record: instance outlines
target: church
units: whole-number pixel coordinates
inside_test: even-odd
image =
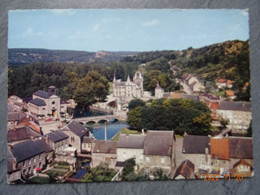
[[[138,71],[134,74],[133,81],[131,81],[129,76],[128,74],[127,81],[121,81],[121,79],[119,79],[117,80],[115,75],[114,74],[113,85],[113,96],[122,100],[129,101],[134,98],[139,98],[143,97],[143,77],[140,71]]]

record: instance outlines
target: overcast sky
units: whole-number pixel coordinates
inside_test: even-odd
[[[141,51],[164,50],[183,50],[189,47],[198,48],[203,46],[235,39],[244,40],[249,39],[248,13],[246,10],[224,9],[215,10],[203,9],[194,10],[158,9],[95,9],[84,10],[69,9],[65,10],[15,10],[9,11],[8,36],[8,48],[33,48],[60,49],[94,51],[104,50],[109,51]]]

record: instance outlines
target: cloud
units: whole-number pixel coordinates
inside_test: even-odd
[[[94,31],[98,31],[100,27],[100,24],[96,24],[92,29]]]
[[[53,9],[52,12],[53,14],[58,15],[65,15],[63,14],[70,15],[74,15],[76,12],[74,10],[68,9]]]
[[[142,23],[143,26],[154,26],[159,24],[159,21],[157,20],[153,20],[149,21]]]

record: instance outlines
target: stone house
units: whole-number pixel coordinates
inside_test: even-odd
[[[95,167],[101,164],[102,163],[107,163],[109,164],[109,168],[115,168],[115,165],[117,160],[117,156],[116,152],[117,148],[117,142],[113,141],[95,140],[93,143],[91,167]]]
[[[82,151],[82,147],[83,137],[85,136],[89,137],[89,129],[85,128],[84,126],[79,123],[75,121],[71,121],[69,124],[64,127],[61,131],[65,133],[65,134],[69,136],[69,145],[77,149],[77,153],[80,154]]]
[[[54,131],[45,135],[46,140],[46,144],[47,143],[53,148],[56,153],[63,152],[65,148],[67,148],[69,145],[69,136],[63,132],[59,130],[55,130],[57,131]]]
[[[35,117],[37,117],[41,116],[47,118],[59,119],[60,117],[60,113],[62,112],[66,113],[66,104],[62,104],[63,108],[61,108],[61,103],[60,99],[56,94],[56,89],[54,86],[50,86],[49,88],[48,86],[48,92],[40,90],[39,90],[33,94],[32,99],[28,103],[29,114]]]
[[[22,176],[31,175],[35,174],[36,173],[36,169],[38,168],[42,169],[42,167],[46,165],[46,155],[44,149],[41,148],[38,144],[31,140],[29,140],[24,142],[13,145],[10,149],[14,157],[16,164],[17,169],[20,169],[21,171]]]
[[[141,165],[143,164],[144,156],[144,141],[146,136],[145,135],[141,135],[129,134],[131,135],[125,134],[120,134],[118,141],[116,153],[117,155],[117,161],[119,162],[123,162],[131,158],[135,158],[136,164],[140,164]]]
[[[229,120],[229,122],[228,127],[232,129],[232,133],[239,134],[243,134],[247,133],[247,129],[248,129],[252,118],[251,103],[249,102],[234,102],[224,101],[220,101],[219,106],[217,113],[218,113],[218,117],[222,117],[224,119]]]
[[[143,166],[151,168],[156,167],[164,168],[166,169],[170,169],[170,170],[176,166],[175,151],[174,131],[147,131],[146,136],[144,142],[144,151]]]
[[[210,170],[211,168],[210,146],[209,141],[210,141],[210,137],[206,136],[186,135],[185,135],[183,139],[182,153],[185,159],[189,160],[190,161],[194,164],[194,171],[195,173],[199,171],[199,169],[204,170]]]
[[[54,150],[51,146],[51,145],[48,144],[45,139],[41,138],[43,139],[36,140],[35,142],[40,148],[44,150],[45,154],[45,163],[48,164],[52,162],[53,158],[52,159],[52,154]]]
[[[177,169],[174,176],[174,179],[195,179],[194,168],[194,164],[190,161],[186,159],[186,160],[183,161]]]

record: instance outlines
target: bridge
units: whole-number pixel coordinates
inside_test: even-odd
[[[93,116],[87,117],[77,118],[73,119],[78,122],[84,123],[84,124],[92,122],[93,123],[103,122],[107,122],[111,120],[112,119],[122,120],[126,120],[127,119],[126,116],[120,115],[104,115],[102,116]]]

